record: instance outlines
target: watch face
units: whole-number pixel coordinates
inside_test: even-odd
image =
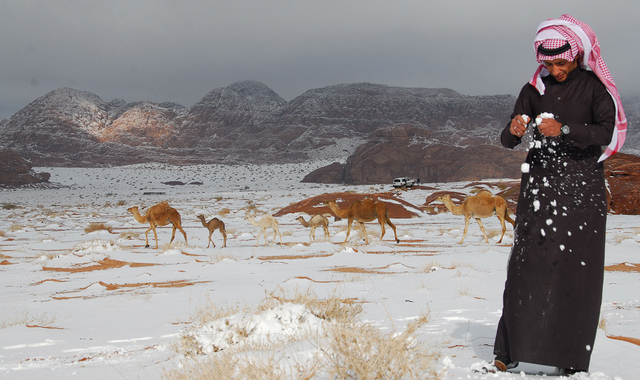
[[[561,133],[564,135],[568,134],[570,130],[568,126],[567,125],[563,125],[561,128]]]

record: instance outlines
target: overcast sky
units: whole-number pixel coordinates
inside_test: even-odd
[[[406,87],[447,87],[467,95],[516,94],[537,68],[532,43],[536,27],[541,21],[568,13],[591,26],[600,40],[603,56],[623,96],[640,94],[640,77],[637,71],[640,61],[640,2],[636,0],[597,1],[593,0],[534,1],[486,0],[177,0],[99,0],[1,0],[0,5],[0,119],[7,118],[47,92],[63,87],[93,92],[105,101],[120,98],[128,102],[145,100],[157,102],[172,101],[190,107],[211,90],[249,79],[262,82],[288,101],[310,89],[343,83],[367,82]]]

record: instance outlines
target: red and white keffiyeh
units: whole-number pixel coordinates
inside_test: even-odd
[[[558,19],[550,19],[543,22],[538,26],[536,37],[534,41],[534,47],[537,59],[540,64],[544,60],[552,60],[560,58],[572,61],[582,53],[582,59],[578,62],[583,69],[593,71],[605,86],[612,97],[616,108],[616,118],[614,134],[610,143],[599,159],[599,163],[620,150],[626,138],[627,122],[626,117],[616,85],[601,55],[599,42],[595,34],[588,25],[575,19],[569,15],[565,14]],[[535,87],[542,96],[545,92],[545,85],[540,77],[549,75],[548,70],[541,64],[536,71],[529,83]],[[544,48],[555,49],[565,45],[568,41],[571,46],[570,49],[557,55],[551,56],[545,56],[538,52],[538,47],[542,44]]]

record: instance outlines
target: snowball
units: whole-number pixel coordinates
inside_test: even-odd
[[[534,210],[534,211],[538,211],[540,208],[540,201],[536,200],[533,202]]]
[[[553,220],[551,219],[547,219],[546,222],[547,225],[549,225],[553,224]]]
[[[522,116],[522,118],[526,121],[524,122],[528,124],[531,119],[528,115],[524,114],[520,115]]]
[[[529,173],[530,165],[527,163],[523,163],[521,166],[521,172],[524,173]]]

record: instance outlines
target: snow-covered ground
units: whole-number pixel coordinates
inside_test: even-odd
[[[436,215],[423,214],[410,219],[394,219],[401,242],[396,244],[389,229],[381,242],[377,223],[367,223],[371,243],[365,246],[354,232],[344,245],[346,220],[330,222],[331,242],[322,242],[322,230],[315,231],[319,241],[309,245],[309,231],[294,219],[301,214],[288,214],[278,218],[284,245],[256,246],[257,229],[243,218],[250,209],[273,214],[285,206],[319,194],[348,191],[364,193],[392,191],[391,183],[372,186],[323,185],[299,183],[303,176],[326,162],[300,165],[234,166],[203,165],[182,167],[147,165],[95,169],[35,168],[52,174],[50,181],[65,186],[58,189],[0,190],[0,337],[0,379],[156,379],[179,365],[181,357],[173,348],[184,329],[193,328],[194,314],[210,303],[224,307],[255,307],[269,291],[310,288],[322,298],[338,291],[342,297],[357,299],[364,307],[363,319],[386,331],[395,328],[401,331],[421,314],[430,313],[430,322],[420,329],[420,338],[438,344],[442,355],[437,367],[450,379],[536,379],[553,374],[553,369],[524,363],[508,374],[478,374],[471,370],[474,363],[491,360],[493,340],[500,311],[507,259],[514,236],[510,225],[502,243],[497,245],[499,225],[497,217],[483,221],[492,238],[486,245],[477,224],[472,224],[463,245],[459,245],[464,219],[446,212]],[[601,319],[603,328],[598,331],[589,374],[577,374],[573,379],[637,379],[640,372],[640,346],[610,337],[640,338],[640,272],[606,271]],[[640,216],[608,216],[606,265],[621,264],[636,268],[640,263]],[[144,246],[145,225],[138,223],[126,209],[137,204],[142,210],[164,199],[181,213],[188,244],[178,231],[174,245],[169,246],[171,227],[159,227],[159,249]],[[319,322],[305,316],[306,326],[293,325],[302,309],[291,307],[250,316],[255,326],[254,335],[284,333]],[[212,237],[217,247],[206,248],[208,232],[196,218],[199,214],[224,220],[229,235],[226,248],[221,248],[222,238],[217,230]],[[401,198],[419,207],[434,190],[398,191]],[[465,183],[425,184],[439,190],[470,191]],[[103,223],[113,231],[84,232],[91,223]],[[198,337],[207,343],[217,340],[212,326]],[[186,185],[162,184],[178,180]]]

